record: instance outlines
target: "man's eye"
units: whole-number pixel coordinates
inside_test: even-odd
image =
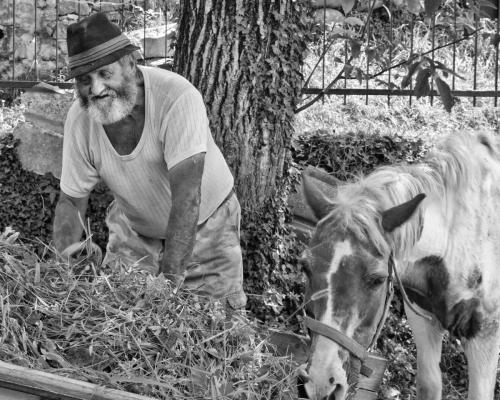
[[[87,85],[91,82],[90,81],[89,77],[80,77],[76,78],[76,83],[80,85]]]
[[[100,76],[105,79],[109,79],[111,77],[111,73],[108,71],[103,70],[105,71],[100,71]]]

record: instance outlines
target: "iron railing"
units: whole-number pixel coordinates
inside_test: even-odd
[[[406,35],[405,42],[399,44],[406,49],[407,58],[422,52],[422,48],[418,48],[416,41],[422,41],[422,34],[416,33],[417,27],[421,27],[423,18],[395,10],[390,1],[384,8],[386,15],[385,24],[374,26],[373,7],[369,8],[365,26],[359,28],[363,42],[361,46],[368,51],[377,42],[373,39],[384,36],[388,45],[386,68],[375,65],[369,57],[365,57],[364,65],[356,67],[358,71],[362,69],[362,81],[358,82],[342,70],[342,65],[349,63],[352,52],[347,42],[332,37],[331,33],[339,24],[328,25],[326,21],[326,7],[323,11],[322,33],[319,37],[318,55],[317,60],[310,63],[315,66],[304,72],[308,75],[303,91],[305,101],[301,108],[307,107],[324,96],[338,95],[343,96],[345,102],[348,96],[363,96],[368,104],[370,96],[386,96],[389,105],[393,96],[407,96],[410,106],[415,96],[413,83],[407,89],[399,86],[401,76],[405,74],[407,66],[404,59],[398,58],[392,46],[397,33]],[[490,18],[488,24],[496,27],[487,33],[496,38],[492,46],[494,53],[494,65],[490,67],[491,81],[479,80],[480,70],[479,60],[485,45],[481,38],[486,34],[481,25],[484,21],[479,18],[479,12],[474,12],[473,25],[465,28],[460,18],[465,9],[454,0],[452,7],[453,15],[448,25],[449,40],[442,44],[445,29],[436,25],[436,16],[433,15],[424,36],[430,48],[425,51],[433,61],[439,59],[439,52],[445,48],[452,60],[448,60],[450,72],[449,82],[452,94],[458,97],[470,97],[475,105],[478,98],[492,98],[494,107],[498,105],[499,90],[499,63],[500,9],[495,10],[497,20]],[[12,66],[12,73],[8,79],[0,80],[0,89],[11,88],[22,89],[31,87],[39,83],[38,64],[38,38],[41,27],[37,26],[38,0],[33,0],[35,13],[33,74],[23,77],[16,76],[16,26],[16,0],[6,0],[12,8],[12,24],[6,28],[11,29],[12,41],[12,51],[8,58]],[[65,66],[60,63],[59,44],[62,40],[59,36],[59,11],[62,0],[56,0],[55,31],[54,45],[55,49],[55,78],[44,82],[63,88],[71,88],[73,83],[64,81],[61,71]],[[472,76],[467,76],[464,82],[458,82],[457,77],[461,72],[461,67],[457,65],[459,45],[465,41],[472,42],[469,55],[472,66]],[[146,15],[151,6],[149,0],[142,0],[144,20],[143,51],[146,52]],[[138,0],[121,0],[120,23],[123,29],[125,7],[135,4]],[[481,10],[481,2],[489,0],[472,0],[471,9]],[[432,86],[430,94],[431,103],[438,94]],[[81,2],[78,2],[78,19],[81,18]],[[93,1],[101,8],[105,1]],[[165,63],[167,55],[167,40],[165,40]],[[384,78],[384,84],[380,83],[380,78]],[[403,19],[405,26],[401,28]],[[464,32],[469,35],[464,38]],[[335,72],[340,68],[341,72]]]
[[[308,62],[313,67],[305,68],[304,73],[307,77],[303,92],[304,100],[295,112],[299,112],[326,96],[344,96],[344,104],[348,96],[363,96],[367,104],[370,96],[386,96],[389,105],[393,96],[406,96],[410,106],[415,98],[413,79],[407,89],[400,86],[402,77],[407,73],[408,60],[420,54],[427,55],[433,62],[438,61],[442,52],[447,52],[448,82],[452,95],[456,97],[470,97],[475,107],[478,98],[491,98],[494,106],[498,106],[499,88],[500,7],[490,0],[473,0],[469,2],[456,0],[448,1],[446,5],[448,13],[447,26],[435,24],[440,21],[435,12],[430,18],[426,18],[423,13],[418,16],[399,10],[395,10],[391,2],[383,6],[385,21],[372,15],[374,0],[369,0],[371,6],[365,16],[365,25],[357,29],[357,37],[362,39],[361,47],[365,50],[369,50],[381,36],[385,36],[387,46],[385,63],[373,63],[366,55],[363,67],[358,61],[357,70],[362,69],[362,82],[356,82],[356,79],[344,70],[343,66],[351,63],[352,50],[348,44],[352,39],[336,38],[335,31],[346,27],[345,22],[337,22],[328,26],[325,21],[327,8],[316,10],[317,15],[323,11],[322,32],[318,37],[316,60]],[[468,55],[461,54],[461,61],[468,57],[467,63],[472,64],[470,73],[460,79],[456,78],[464,73],[457,63],[459,59],[457,52],[465,47],[470,51]],[[406,33],[406,41],[398,44],[407,51],[399,51],[399,57],[395,57],[394,38],[396,32]],[[492,65],[487,67],[480,62],[485,51],[494,52]],[[431,105],[438,93],[432,86],[429,94]],[[417,33],[418,27],[427,26],[425,35]],[[428,46],[425,50],[415,42],[425,41]],[[469,14],[469,24],[464,23],[464,14]],[[486,38],[492,43],[485,43]],[[379,82],[382,76],[384,83]],[[330,32],[330,39],[326,31]]]
[[[16,55],[16,17],[17,11],[16,0],[4,0],[7,6],[11,7],[12,24],[3,24],[0,19],[0,24],[11,30],[12,50],[8,58],[12,70],[9,79],[0,79],[0,89],[24,89],[32,87],[40,83],[39,74],[39,56],[38,52],[39,44],[39,32],[42,27],[38,26],[38,6],[39,0],[33,0],[34,12],[34,34],[33,39],[34,43],[33,72],[24,77],[16,76],[16,64],[21,62]],[[92,2],[83,0],[71,2],[77,4],[77,21],[83,17],[81,12],[83,3],[93,3],[97,11],[101,11],[105,5],[112,5],[118,8],[120,17],[119,24],[123,31],[125,19],[124,16],[126,7],[137,7],[136,3],[140,4],[143,11],[143,54],[146,54],[146,34],[147,24],[146,17],[149,10],[153,10],[150,0],[117,0],[108,2],[104,0],[96,0]],[[64,77],[61,73],[66,66],[65,64],[61,65],[59,45],[66,38],[60,38],[59,34],[61,23],[59,16],[60,6],[65,0],[56,0],[55,5],[55,26],[54,31],[53,46],[55,50],[55,71],[53,71],[54,79],[43,79],[45,83],[62,88],[73,88],[73,82],[64,82]],[[168,12],[164,12],[165,36],[164,62],[167,63],[167,56],[169,44],[167,36]],[[158,5],[162,2],[154,1],[155,11],[158,11]]]

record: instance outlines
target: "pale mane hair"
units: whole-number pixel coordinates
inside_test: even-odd
[[[381,228],[381,212],[411,199],[420,193],[424,193],[428,196],[435,195],[443,201],[444,210],[448,209],[451,201],[460,206],[466,206],[466,196],[469,190],[480,186],[485,174],[494,165],[500,170],[500,157],[497,145],[497,139],[491,134],[483,132],[479,133],[459,132],[449,136],[430,153],[422,163],[411,165],[404,164],[380,167],[366,177],[360,177],[354,182],[339,186],[331,213],[325,218],[327,226],[333,229],[339,229],[351,232],[359,241],[372,244],[380,255],[387,255],[393,250],[396,256],[403,256],[416,242],[422,229],[423,217],[422,206],[411,219],[389,235],[384,235]]]

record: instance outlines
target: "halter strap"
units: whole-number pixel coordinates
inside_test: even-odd
[[[320,321],[304,316],[305,326],[313,332],[325,337],[340,345],[347,350],[361,362],[361,374],[368,377],[372,374],[372,370],[363,364],[370,352],[376,345],[376,342],[383,328],[390,306],[391,300],[394,290],[393,276],[395,276],[397,282],[401,290],[404,302],[418,315],[431,321],[432,317],[421,313],[414,308],[405,291],[398,273],[393,253],[391,253],[388,260],[388,278],[386,295],[383,312],[376,329],[375,335],[367,349],[353,339],[349,337],[342,332]],[[311,300],[315,301],[328,295],[328,289],[323,289],[311,295]]]
[[[388,264],[388,276],[387,289],[383,313],[377,326],[375,334],[370,344],[367,349],[356,341],[346,335],[342,332],[320,321],[304,316],[304,321],[307,328],[314,332],[331,340],[346,349],[355,357],[360,360],[361,366],[361,374],[368,377],[374,372],[364,364],[366,359],[369,355],[370,351],[376,346],[376,342],[383,327],[389,308],[394,289],[392,276],[396,271],[393,255],[391,252]],[[311,295],[311,300],[317,300],[328,295],[328,289],[323,289]]]
[[[361,345],[357,342],[340,331],[312,318],[305,316],[304,319],[306,325],[310,330],[335,342],[340,345],[346,349],[353,355],[359,359],[363,362],[367,355],[367,350]]]
[[[394,291],[394,287],[393,274],[395,271],[395,264],[393,254],[391,253],[388,260],[388,272],[386,297],[385,300],[383,313],[381,317],[377,326],[375,334],[368,348],[369,351],[376,347],[376,343],[385,323],[390,306],[392,298]]]

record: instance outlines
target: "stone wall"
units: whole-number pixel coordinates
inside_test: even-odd
[[[138,44],[141,45],[146,42],[146,56],[163,57],[171,56],[173,50],[170,45],[165,55],[165,37],[173,39],[175,29],[163,26],[163,34],[158,26],[144,42],[143,38],[144,32],[142,27],[144,20],[143,6],[146,1],[148,11],[146,15],[149,19],[146,25],[151,24],[152,11],[161,16],[161,1],[155,2],[150,0],[109,0],[105,1],[93,0],[15,0],[15,11],[12,0],[1,1],[0,14],[0,80],[55,80],[65,75],[67,62],[66,33],[67,26],[92,13],[100,11],[106,12],[110,19],[127,31],[137,30],[131,33],[136,40],[141,39]],[[148,49],[148,39],[152,40],[158,49],[162,48],[161,55],[152,54]],[[11,59],[14,48],[15,62]]]
[[[43,175],[48,172],[60,179],[62,160],[62,143],[65,118],[74,98],[72,90],[47,91],[39,90],[28,90],[21,95],[21,100],[25,108],[24,121],[18,124],[13,133],[15,138],[21,140],[16,151],[24,169]]]

